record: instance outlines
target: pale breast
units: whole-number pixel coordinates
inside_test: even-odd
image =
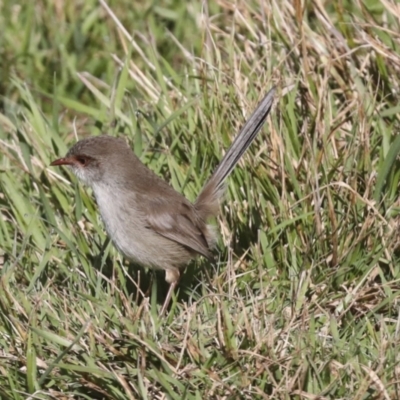
[[[183,246],[160,235],[147,227],[146,217],[138,208],[134,192],[121,192],[120,188],[116,189],[108,185],[101,184],[93,187],[94,192],[101,216],[108,234],[116,247],[124,256],[133,261],[142,265],[155,269],[166,269],[179,266],[189,261],[192,257],[191,252]]]

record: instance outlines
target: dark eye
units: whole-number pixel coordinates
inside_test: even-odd
[[[83,156],[77,156],[76,159],[79,164],[83,166],[85,166],[88,162],[88,158]]]

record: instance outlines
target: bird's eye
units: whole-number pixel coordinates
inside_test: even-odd
[[[83,166],[85,166],[87,164],[88,160],[87,158],[82,156],[78,156],[76,159],[79,164]]]

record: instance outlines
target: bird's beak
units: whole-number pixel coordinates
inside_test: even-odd
[[[54,161],[49,165],[51,166],[70,165],[72,165],[76,163],[76,160],[70,157],[64,157],[66,158],[61,158]]]

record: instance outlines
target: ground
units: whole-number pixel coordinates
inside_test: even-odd
[[[2,0],[0,6],[0,269],[0,398],[10,399],[396,399],[400,392],[399,343],[399,261],[398,196],[399,172],[400,6],[394,1],[209,1],[117,1],[43,0],[27,3]],[[134,151],[146,165],[193,201],[251,111],[272,85],[277,87],[276,100],[267,123],[228,181],[226,195],[214,227],[220,232],[214,263],[200,258],[188,266],[167,316],[158,316],[166,288],[163,276],[127,263],[108,241],[92,195],[65,169],[49,167],[50,162],[64,155],[76,139],[106,133],[127,138]]]

